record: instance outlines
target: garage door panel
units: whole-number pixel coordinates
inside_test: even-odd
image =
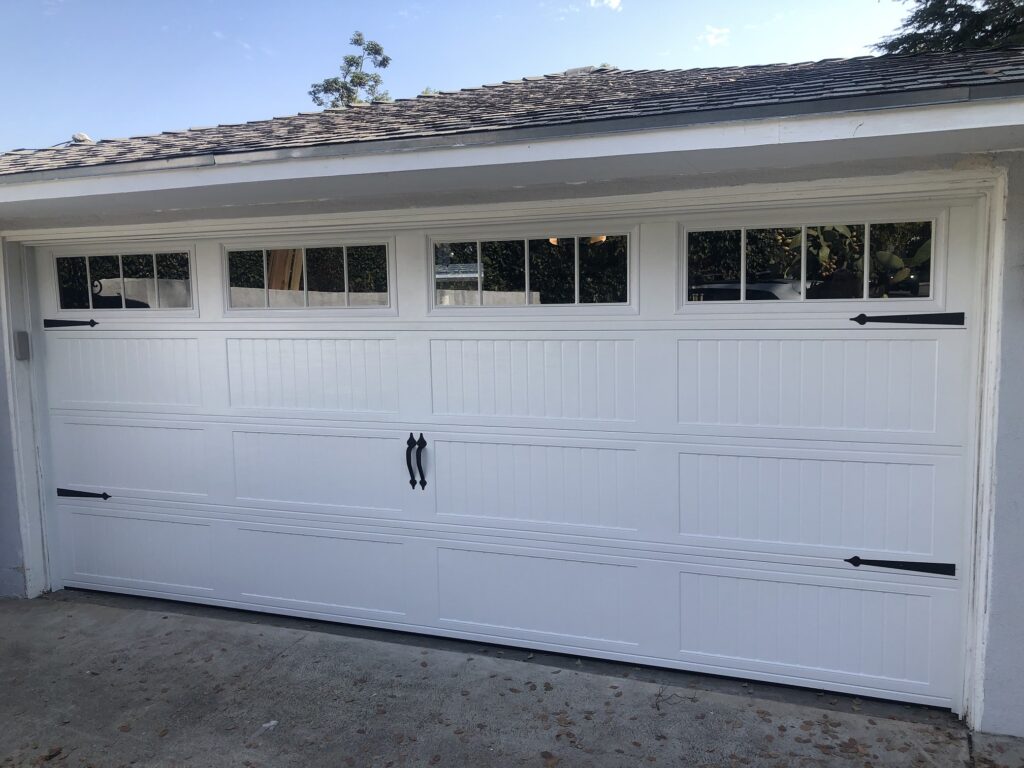
[[[916,330],[909,334],[866,332],[855,337],[837,332],[787,333],[767,331],[755,337],[743,332],[709,333],[702,338],[678,339],[678,418],[680,427],[724,427],[740,433],[748,427],[757,435],[773,431],[795,437],[833,435],[851,439],[890,439],[933,442],[961,433],[956,406],[962,399],[963,334],[941,337]]]
[[[119,409],[145,407],[197,409],[203,406],[202,375],[199,340],[195,337],[148,335],[144,337],[103,334],[84,336],[80,334],[53,335],[48,341],[48,378],[51,407],[73,409]]]
[[[180,594],[212,593],[217,588],[214,554],[216,550],[214,524],[208,521],[163,519],[126,510],[108,512],[64,506],[60,509],[60,518],[65,531],[62,541],[64,551],[64,577],[67,581],[137,588]]]
[[[226,338],[230,403],[232,408],[293,411],[354,412],[369,414],[392,414],[398,411],[398,365],[397,342],[394,338],[313,338],[274,337],[270,338]]]
[[[637,566],[625,563],[602,562],[571,553],[485,550],[441,546],[437,551],[439,621],[441,625],[498,636],[622,649],[635,646],[643,640],[644,629],[637,619],[634,598],[640,577]]]
[[[638,450],[605,444],[590,445],[580,442],[568,445],[550,441],[504,441],[500,438],[469,440],[448,437],[433,441],[437,513],[444,518],[475,518],[513,526],[518,522],[600,529],[606,535],[638,530],[639,461]]]
[[[956,656],[954,634],[944,630],[956,617],[956,590],[887,582],[757,570],[691,566],[679,572],[680,621],[679,656],[699,663],[808,679],[940,695],[950,689]]]
[[[335,433],[237,429],[232,431],[232,459],[236,502],[282,508],[332,510],[342,514],[394,517],[400,514],[410,493],[404,462],[406,439],[397,435]]]
[[[547,335],[539,338],[479,338],[431,339],[430,346],[432,411],[434,415],[472,417],[534,419],[542,425],[574,420],[632,422],[636,416],[636,343],[631,339],[551,337]]]
[[[877,452],[691,446],[679,452],[679,533],[690,543],[729,546],[730,540],[758,543],[770,552],[785,544],[786,551],[838,549],[854,554],[909,555],[957,559],[957,548],[952,531],[963,492],[959,456]]]
[[[209,494],[207,451],[203,426],[172,426],[168,423],[152,424],[107,423],[65,418],[54,421],[54,449],[56,456],[56,480],[59,487],[109,493],[116,496],[199,499]]]
[[[398,620],[405,616],[408,594],[404,564],[404,545],[400,541],[326,530],[305,530],[249,525],[241,525],[233,529],[232,552],[234,553],[231,578],[241,599],[296,609],[372,618]]]

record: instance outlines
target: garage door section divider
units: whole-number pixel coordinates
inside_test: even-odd
[[[934,563],[888,560],[863,559],[858,556],[854,556],[843,561],[857,567],[863,565],[935,574],[939,575],[954,576],[956,571],[955,564],[949,563]]]
[[[860,325],[873,322],[890,323],[959,326],[965,326],[965,315],[962,311],[957,313],[926,313],[895,315],[869,316],[862,313],[849,319]]]

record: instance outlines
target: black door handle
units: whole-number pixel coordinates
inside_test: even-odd
[[[415,489],[416,485],[416,481],[412,463],[412,452],[417,443],[412,432],[407,439],[406,462],[409,475],[409,481],[411,489]]]
[[[417,442],[416,443],[417,450],[416,457],[416,462],[420,477],[420,485],[421,489],[425,489],[427,483],[422,463],[422,455],[427,443],[422,433],[421,433]],[[412,435],[410,435],[411,440]]]
[[[929,573],[941,575],[955,576],[956,569],[953,563],[936,563],[905,561],[863,559],[858,556],[854,556],[843,561],[857,567],[863,565]]]

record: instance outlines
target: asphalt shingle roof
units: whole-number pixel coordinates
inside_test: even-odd
[[[404,100],[235,124],[32,150],[17,150],[0,155],[0,175],[231,153],[455,135],[476,132],[588,123],[625,118],[711,112],[715,110],[759,107],[950,88],[964,88],[1024,82],[1024,46],[997,49],[896,56],[864,57],[792,64],[681,70],[637,71],[602,68],[537,77]]]

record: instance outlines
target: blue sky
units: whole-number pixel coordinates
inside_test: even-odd
[[[0,149],[50,146],[81,130],[98,139],[265,118],[315,109],[306,93],[311,83],[334,74],[355,28],[383,44],[394,63],[382,74],[391,97],[413,97],[426,86],[448,90],[605,62],[624,68],[649,69],[739,65],[864,55],[879,38],[895,30],[908,8],[896,0],[715,0],[491,0],[437,2],[321,0],[0,0],[3,60],[0,70]]]

